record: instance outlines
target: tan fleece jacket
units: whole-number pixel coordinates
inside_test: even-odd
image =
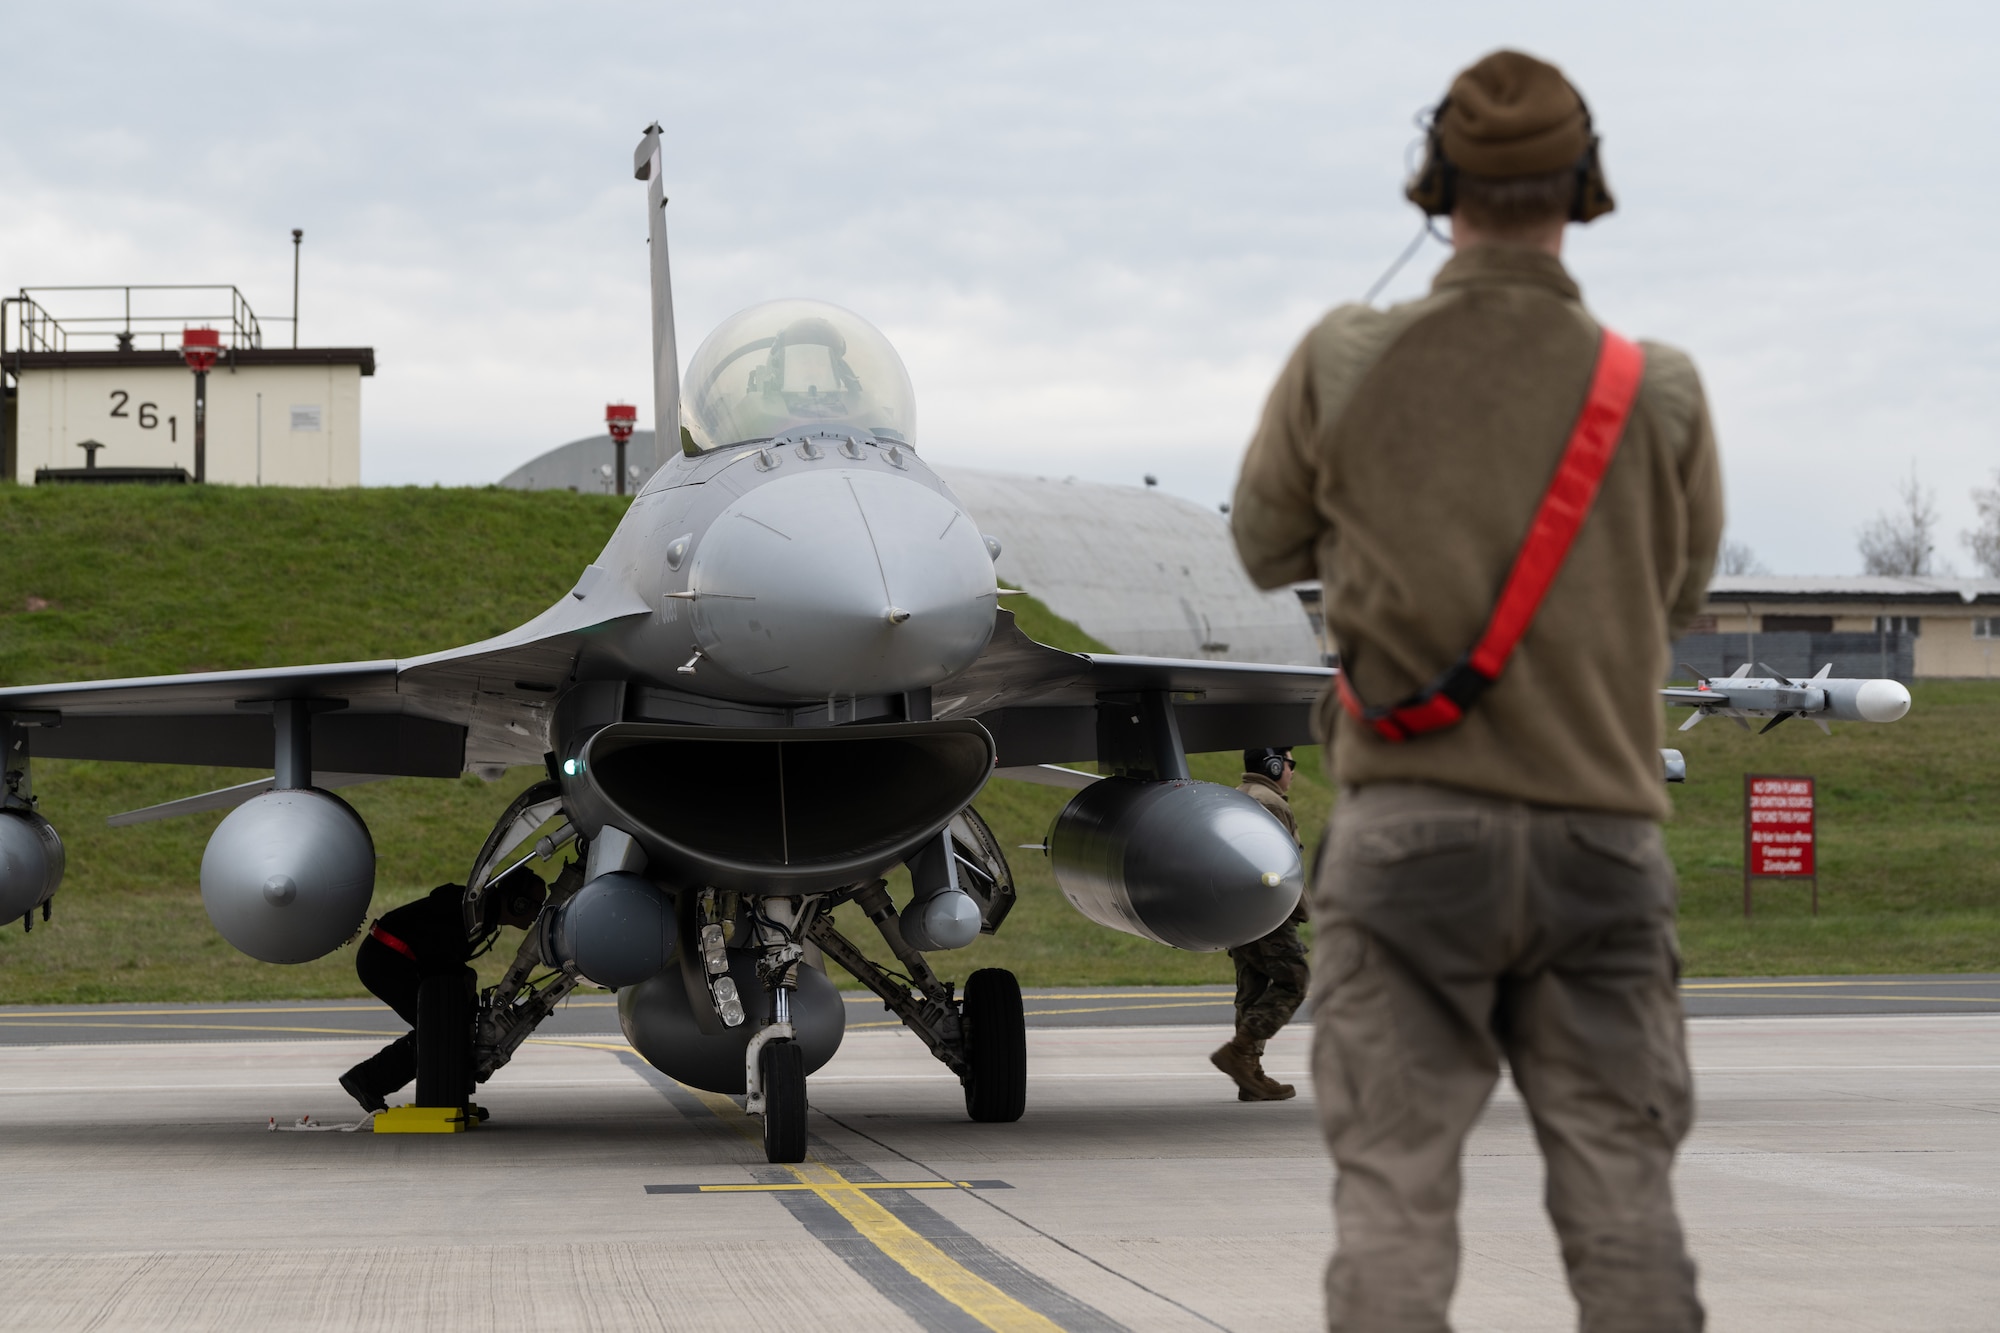
[[[1326,619],[1354,685],[1370,704],[1393,704],[1429,682],[1469,649],[1483,627],[1581,408],[1595,361],[1599,330],[1558,258],[1523,248],[1481,245],[1458,253],[1440,270],[1429,296],[1382,312],[1362,305],[1337,308],[1304,338],[1277,380],[1243,466],[1230,516],[1236,543],[1251,577],[1263,588],[1319,577]],[[1668,811],[1659,758],[1663,715],[1656,692],[1668,669],[1669,642],[1700,608],[1724,519],[1714,441],[1702,387],[1690,358],[1672,347],[1645,342],[1646,370],[1636,405],[1594,505],[1540,611],[1503,675],[1455,729],[1394,745],[1345,716],[1328,690],[1317,710],[1334,780],[1346,787],[1393,781],[1426,782],[1550,805],[1663,817]]]

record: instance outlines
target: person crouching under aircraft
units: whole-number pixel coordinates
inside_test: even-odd
[[[1294,1086],[1273,1080],[1262,1070],[1261,1059],[1267,1041],[1289,1021],[1304,999],[1309,983],[1309,968],[1297,928],[1308,920],[1303,897],[1290,916],[1266,936],[1228,951],[1236,972],[1235,1036],[1210,1056],[1213,1064],[1238,1084],[1240,1101],[1284,1100],[1295,1096]],[[1263,748],[1245,751],[1243,780],[1238,789],[1256,800],[1298,840],[1298,827],[1287,797],[1297,770],[1290,749]]]
[[[357,951],[356,966],[360,981],[414,1029],[340,1076],[340,1085],[368,1112],[385,1110],[388,1097],[415,1079],[417,1072],[417,1024],[419,987],[424,979],[462,972],[472,985],[471,959],[490,945],[502,925],[525,929],[534,922],[547,896],[546,884],[523,864],[495,881],[486,895],[486,920],[476,936],[467,936],[462,911],[464,885],[443,884],[422,898],[395,909],[375,921]]]

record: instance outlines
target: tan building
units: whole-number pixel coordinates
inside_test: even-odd
[[[1745,662],[1802,677],[1831,664],[1835,677],[2000,678],[2000,579],[1914,578],[1871,576],[1717,576],[1711,583],[1703,612],[1674,646],[1675,667],[1668,679],[1687,679],[1682,663],[1705,675],[1725,676]],[[1299,584],[1298,593],[1324,640],[1318,584]],[[1338,662],[1331,641],[1322,643],[1329,663]]]
[[[81,467],[195,472],[195,377],[176,350],[189,317],[133,315],[106,328],[111,317],[53,315],[44,304],[47,294],[23,292],[0,324],[0,478],[31,485]],[[206,480],[216,484],[340,487],[360,485],[361,379],[375,372],[373,348],[275,348],[266,346],[259,323],[234,288],[224,288],[231,298],[226,316],[201,322],[219,330],[225,348],[206,382]],[[209,289],[107,289],[87,292],[197,292]],[[92,309],[76,293],[64,292],[81,308]]]
[[[1778,644],[1796,644],[1796,635],[1808,638],[1807,657],[1840,654],[1864,664],[1871,655],[1894,658],[1899,646],[1909,654],[1908,674],[1915,678],[2000,678],[2000,580],[1933,577],[1720,575],[1711,582],[1704,612],[1683,644],[1700,639],[1718,640],[1738,660],[1767,658]],[[1835,674],[1864,674],[1835,664]],[[1781,671],[1795,667],[1772,660]],[[1866,674],[1901,674],[1877,669]]]

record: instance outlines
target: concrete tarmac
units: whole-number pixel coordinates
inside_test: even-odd
[[[373,1035],[388,1039],[408,1029],[394,1014],[373,999],[255,1003],[0,1006],[0,1046],[44,1043],[213,1040],[334,1039]],[[1689,1015],[1696,1017],[1884,1013],[2000,1013],[2000,974],[1687,979],[1682,990]],[[1226,987],[1160,987],[1029,988],[1024,995],[1031,1028],[1231,1024],[1233,991]],[[540,1029],[542,1036],[569,1036],[618,1033],[614,998],[586,989],[567,1001]],[[900,1023],[866,992],[845,992],[850,1031],[898,1027]]]
[[[850,1329],[1307,1329],[1318,1325],[1320,1270],[1330,1246],[1329,1184],[1305,1077],[1308,1030],[1296,1025],[1273,1042],[1267,1064],[1302,1090],[1295,1102],[1244,1105],[1205,1063],[1221,1025],[1039,1027],[1031,1033],[1030,1111],[1018,1125],[968,1123],[957,1084],[901,1029],[855,1027],[835,1061],[812,1079],[812,1160],[797,1169],[765,1164],[752,1122],[731,1101],[660,1078],[606,1031],[539,1037],[481,1093],[494,1119],[472,1135],[425,1137],[266,1129],[306,1116],[338,1126],[359,1118],[332,1079],[377,1044],[375,1035],[239,1031],[228,1015],[182,1015],[231,1029],[105,1043],[83,1028],[0,1049],[0,1165],[9,1222],[0,1265],[0,1326],[40,1329],[684,1329],[751,1326]],[[1950,1013],[1698,1018],[1690,1025],[1702,1107],[1677,1180],[1715,1329],[1990,1329],[2000,1304],[1999,1015]],[[1459,1330],[1564,1330],[1575,1326],[1553,1238],[1539,1210],[1540,1165],[1519,1099],[1504,1080],[1468,1146]]]

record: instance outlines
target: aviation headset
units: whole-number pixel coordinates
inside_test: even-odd
[[[1282,780],[1287,765],[1295,765],[1288,749],[1266,747],[1244,751],[1244,772],[1262,775],[1275,783]]]
[[[1438,103],[1425,123],[1425,153],[1422,165],[1406,185],[1405,194],[1428,217],[1449,216],[1455,204],[1458,169],[1444,151],[1440,125],[1452,102],[1448,95]],[[1568,219],[1584,224],[1612,211],[1615,205],[1600,163],[1599,136],[1595,133],[1588,104],[1572,83],[1568,85],[1583,115],[1587,146],[1574,165],[1575,187]]]

